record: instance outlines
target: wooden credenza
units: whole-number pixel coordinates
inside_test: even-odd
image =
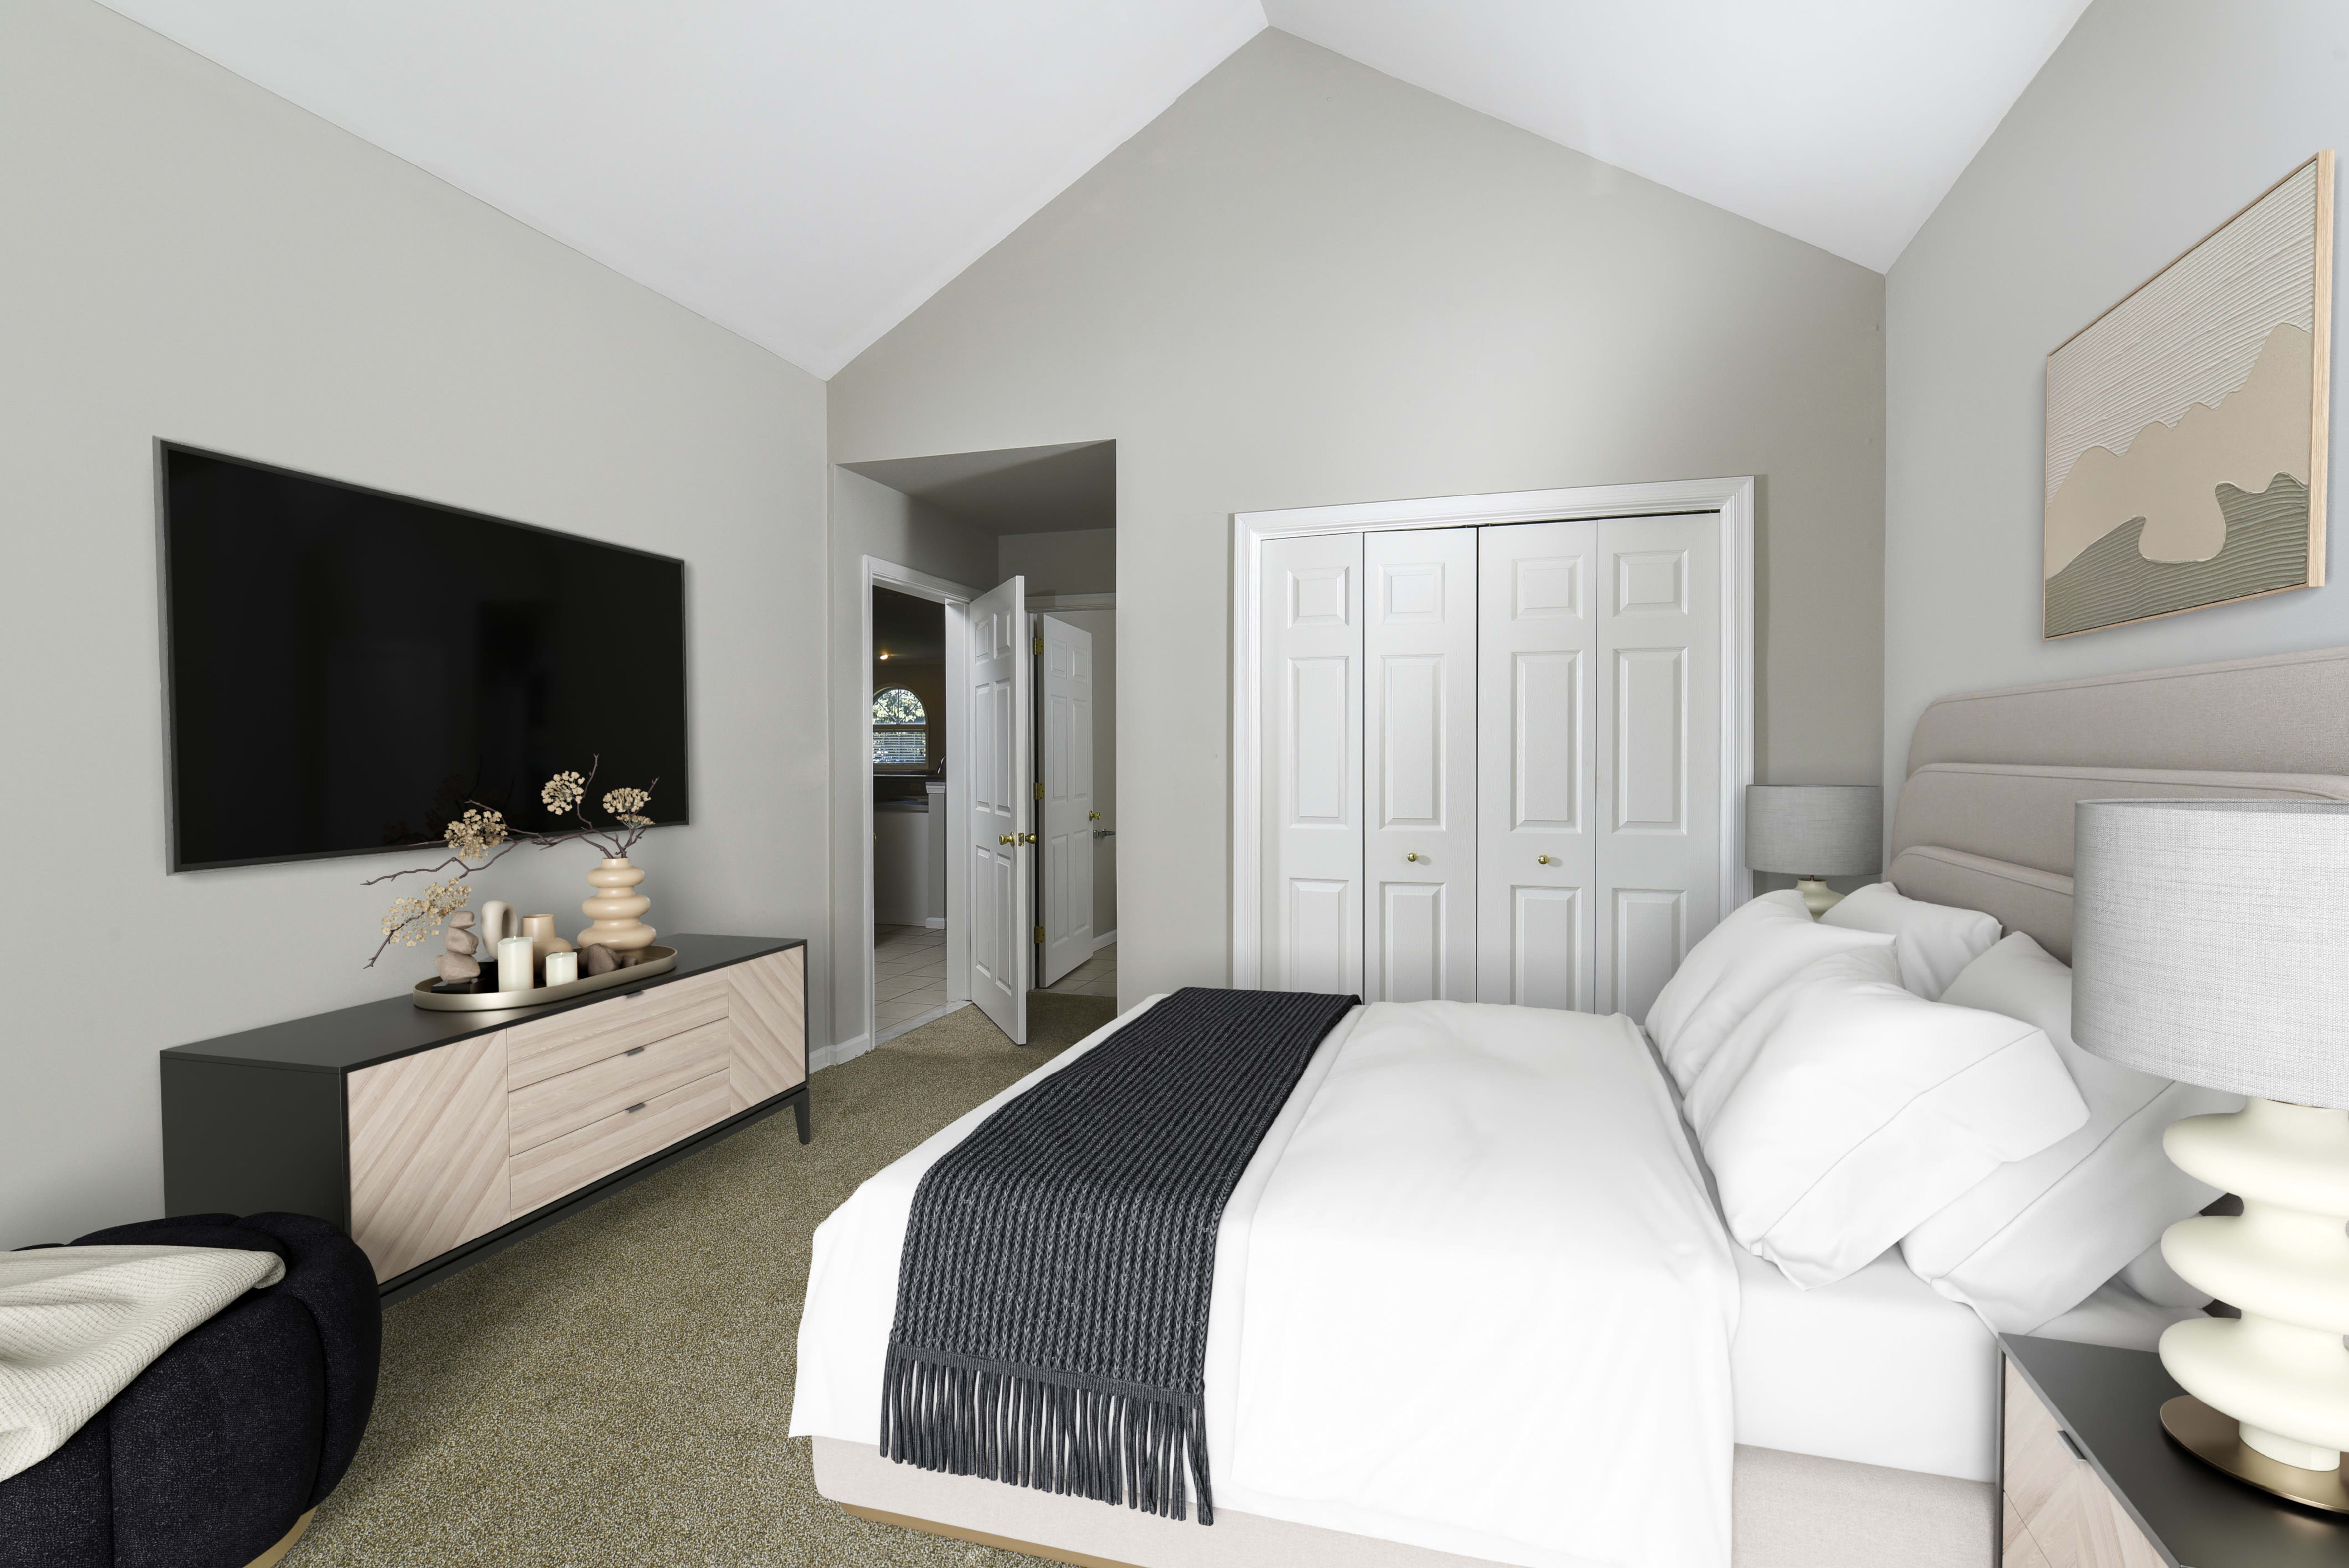
[[[808,1140],[805,944],[799,940],[685,935],[669,939],[680,955],[675,970],[578,1001],[517,1013],[448,1014],[418,1010],[404,996],[161,1052],[166,1206],[171,1212],[289,1211],[322,1216],[344,1227],[367,1253],[388,1299],[437,1279],[726,1134],[790,1106]]]

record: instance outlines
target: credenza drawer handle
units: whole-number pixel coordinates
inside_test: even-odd
[[[638,1102],[626,1107],[626,1112],[631,1113],[644,1109],[647,1102]]]
[[[632,1057],[642,1053],[647,1047],[641,1045],[625,1051],[623,1055],[628,1057]]]

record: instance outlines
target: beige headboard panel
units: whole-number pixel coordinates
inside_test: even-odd
[[[1908,896],[1986,911],[2070,961],[2074,802],[2120,797],[2253,797],[2349,799],[2349,646],[2296,654],[1956,696],[1931,704],[1918,720],[1892,829],[1889,877]]]

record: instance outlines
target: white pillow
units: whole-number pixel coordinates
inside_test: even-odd
[[[2001,1013],[2045,1031],[2088,1107],[2087,1119],[2071,1135],[2028,1160],[2006,1166],[1908,1233],[1901,1250],[1911,1269],[1945,1296],[1972,1305],[2001,1332],[2029,1333],[2075,1305],[2153,1244],[2169,1223],[2197,1212],[2218,1193],[2169,1163],[2160,1146],[2166,1127],[2185,1116],[2240,1109],[2241,1098],[2166,1080],[2106,1061],[2079,1048],[2071,1038],[2071,971],[2022,933],[2006,937],[1964,970],[1944,993],[1944,1002]]]
[[[1752,899],[1730,913],[1693,947],[1658,995],[1645,1025],[1675,1083],[1685,1092],[1729,1030],[1765,996],[1807,964],[1828,954],[1890,943],[1889,936],[1823,927],[1812,919],[1798,891],[1784,890]]]
[[[1887,882],[1867,885],[1842,898],[1819,918],[1822,924],[1893,935],[1904,987],[1927,1000],[1940,1000],[1956,975],[2000,940],[2000,922],[1980,912],[1907,898]]]
[[[2080,1126],[2087,1110],[2044,1031],[1998,1014],[1924,1001],[1900,986],[1879,962],[1878,978],[1853,978],[1848,959],[1814,965],[1767,1005],[1776,1018],[1723,1103],[1705,1098],[1698,1130],[1733,1236],[1806,1289],[1832,1283],[1864,1266],[2002,1164],[2033,1155]]]
[[[1812,960],[1759,1002],[1730,1028],[1705,1061],[1684,1093],[1682,1112],[1702,1143],[1764,1047],[1794,1008],[1810,996],[1816,983],[1826,981],[1851,983],[1876,982],[1899,986],[1901,977],[1891,943],[1844,949]]]

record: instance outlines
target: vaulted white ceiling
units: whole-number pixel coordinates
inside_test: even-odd
[[[1888,270],[2082,12],[2088,0],[1264,0],[1272,24],[1384,72],[1881,272]]]
[[[1889,266],[2075,19],[2086,0],[691,0],[676,5],[586,0],[107,0],[118,10],[823,377],[829,377],[1270,22],[1379,69],[1881,271]]]

